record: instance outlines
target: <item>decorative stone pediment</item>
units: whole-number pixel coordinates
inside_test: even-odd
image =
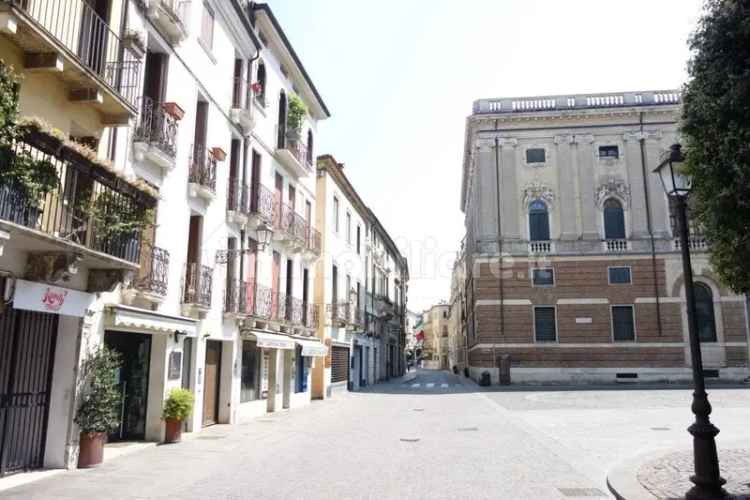
[[[623,202],[625,206],[629,207],[631,198],[629,185],[624,181],[616,177],[611,177],[604,180],[605,181],[596,188],[595,198],[598,207],[602,208],[605,200],[610,197],[614,196]]]
[[[525,206],[528,206],[533,200],[541,200],[545,202],[550,210],[555,200],[555,196],[553,191],[550,187],[539,181],[535,181],[527,185],[524,189],[522,194],[522,198]]]

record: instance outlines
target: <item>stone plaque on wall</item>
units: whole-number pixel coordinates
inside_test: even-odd
[[[169,357],[168,374],[168,379],[173,380],[180,379],[181,375],[182,357],[182,352],[178,351],[171,352]]]

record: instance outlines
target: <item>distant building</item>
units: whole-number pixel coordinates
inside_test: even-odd
[[[444,303],[434,305],[423,313],[423,329],[425,338],[423,352],[423,366],[426,368],[439,369],[449,369],[448,348],[448,334],[450,306]]]
[[[690,379],[683,278],[674,214],[656,175],[651,173],[668,147],[679,140],[680,95],[677,91],[644,91],[603,94],[522,97],[477,100],[466,125],[461,208],[465,214],[468,365],[474,379],[486,370],[498,381],[498,358],[508,355],[512,381],[617,381]],[[698,324],[706,370],[720,379],[739,380],[748,376],[748,325],[745,299],[722,286],[710,265],[707,252],[710,244],[702,237],[699,224],[691,222],[691,244],[697,296]]]

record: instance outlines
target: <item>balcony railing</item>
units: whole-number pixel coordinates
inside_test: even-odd
[[[251,109],[252,105],[252,89],[250,84],[244,77],[235,77],[233,81],[232,104],[232,108],[237,109]]]
[[[319,308],[317,304],[312,304],[303,302],[303,326],[310,328],[317,328],[319,319]]]
[[[293,233],[294,217],[295,213],[292,207],[287,204],[277,200],[275,204],[274,211],[273,225],[276,230],[289,238],[293,238]]]
[[[211,305],[212,287],[213,269],[196,263],[189,263],[186,268],[185,284],[183,300],[183,303],[209,309]]]
[[[55,0],[51,1],[27,0],[0,0],[0,4],[8,4],[24,13],[35,27],[57,41],[65,53],[92,73],[93,77],[133,108],[136,106],[141,64],[132,53],[124,48],[122,41],[105,20],[101,18],[86,0]],[[31,52],[44,52],[44,47],[35,47]]]
[[[155,102],[150,98],[145,96],[141,98],[141,106],[140,115],[134,133],[134,142],[142,142],[154,147],[173,159],[176,157],[178,121],[164,110],[162,103]]]
[[[168,288],[168,275],[170,255],[168,251],[162,248],[156,247],[151,247],[150,251],[142,260],[139,276],[135,283],[135,288],[139,291],[165,298]]]
[[[708,242],[703,235],[689,235],[688,243],[690,250],[694,250],[699,251],[707,250],[709,246]],[[674,240],[674,250],[681,250],[681,242],[679,238]]]
[[[250,203],[249,210],[251,215],[256,214],[264,221],[270,223],[274,222],[275,204],[275,200],[273,192],[261,184],[258,184],[250,187]]]
[[[306,230],[307,234],[306,241],[306,249],[310,252],[316,256],[320,256],[322,252],[322,244],[321,233],[317,229],[307,226]]]
[[[351,304],[347,302],[338,302],[326,304],[326,314],[327,324],[331,326],[344,326],[349,324],[349,320]]]
[[[608,239],[604,241],[604,250],[609,253],[618,253],[627,252],[629,248],[628,245],[628,241],[625,239]]]
[[[51,235],[64,241],[134,263],[140,262],[142,235],[137,231],[116,231],[105,222],[126,214],[139,217],[155,204],[155,200],[123,182],[117,177],[71,150],[59,148],[53,151],[42,139],[29,137],[25,142],[18,142],[14,147],[14,154],[24,149],[34,159],[47,161],[55,168],[58,180],[57,187],[38,199],[29,199],[24,191],[9,183],[4,183],[0,174],[0,219]],[[0,156],[0,173],[8,166],[1,162],[15,161],[13,157]],[[97,207],[97,217],[91,213],[91,206]]]
[[[291,296],[287,296],[286,299],[287,302],[286,307],[286,314],[285,316],[288,322],[289,322],[293,325],[302,325],[304,317],[304,305],[302,300]]]
[[[275,292],[270,288],[257,283],[253,280],[247,281],[234,280],[229,282],[225,291],[224,306],[225,313],[268,320],[279,321],[292,326],[304,326],[308,328],[315,328],[318,324],[318,313],[317,306],[279,292]]]
[[[287,138],[285,142],[284,149],[287,149],[302,166],[308,170],[312,170],[312,159],[309,155],[307,146],[300,140]]]
[[[547,254],[553,252],[553,246],[552,242],[548,241],[530,241],[529,244],[529,254]]]
[[[208,150],[203,146],[194,146],[192,155],[190,160],[189,183],[198,184],[212,193],[216,192],[216,173],[217,161],[212,152]]]
[[[249,188],[238,179],[230,178],[229,181],[228,189],[227,210],[249,215],[250,204],[249,203]]]

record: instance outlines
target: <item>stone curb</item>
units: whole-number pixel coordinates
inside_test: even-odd
[[[607,473],[606,482],[608,488],[617,500],[660,500],[643,486],[637,478],[638,470],[645,464],[675,452],[689,452],[693,450],[690,446],[676,448],[663,448],[640,454],[630,458],[620,463],[614,467]],[[750,446],[750,441],[743,440],[732,443],[726,449],[741,448]],[[721,458],[721,446],[719,452],[719,458]]]

